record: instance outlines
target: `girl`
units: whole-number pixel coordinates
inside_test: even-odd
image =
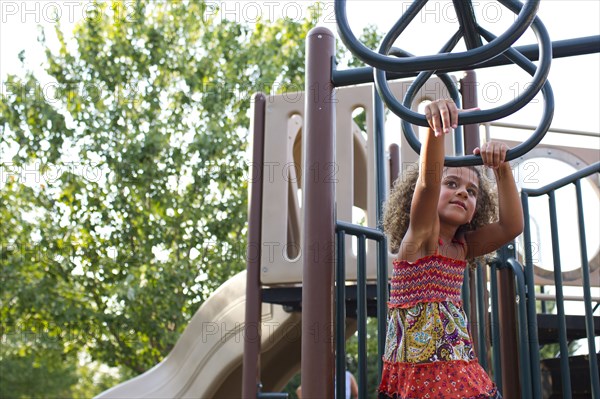
[[[493,169],[497,184],[499,213],[496,221],[496,207],[487,181],[476,167],[444,167],[444,134],[456,128],[459,111],[452,100],[436,100],[426,107],[425,114],[430,126],[422,147],[418,173],[403,176],[397,181],[386,205],[383,224],[393,252],[398,252],[392,275],[384,366],[379,392],[379,398],[407,399],[412,398],[501,398],[500,393],[476,359],[460,294],[466,262],[494,251],[520,234],[523,228],[523,218],[520,200],[509,164],[505,159],[507,148],[504,144],[492,142],[483,145],[473,152],[481,155],[484,165]]]

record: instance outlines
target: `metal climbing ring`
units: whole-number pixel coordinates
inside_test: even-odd
[[[504,105],[490,110],[469,112],[459,115],[458,124],[480,123],[502,118],[517,111],[527,104],[537,94],[541,86],[544,99],[544,111],[541,122],[530,138],[507,152],[507,160],[515,159],[525,154],[541,141],[550,126],[552,120],[554,108],[554,100],[551,86],[546,80],[551,60],[551,43],[548,33],[537,16],[531,25],[540,43],[540,63],[538,67],[513,48],[509,48],[502,56],[507,58],[530,74],[534,76],[532,83],[519,97]],[[377,70],[375,78],[377,87],[380,94],[390,109],[403,118],[403,125],[405,136],[409,144],[416,152],[420,153],[420,144],[410,123],[429,126],[424,116],[414,112],[409,108],[417,92],[431,75],[431,72],[421,72],[406,93],[403,106],[398,102],[392,94],[385,78],[385,72]],[[457,157],[446,157],[445,164],[450,166],[483,164],[481,158],[473,155]],[[495,36],[479,26],[479,34],[488,41],[494,40]],[[511,0],[503,0],[515,13],[520,5]],[[446,47],[451,46],[454,38],[452,38]]]
[[[513,24],[501,36],[489,43],[480,47],[457,53],[413,57],[406,59],[391,57],[373,51],[362,44],[354,35],[348,24],[346,9],[346,0],[335,0],[335,14],[337,22],[338,31],[343,42],[355,56],[367,64],[390,72],[407,72],[419,70],[423,71],[432,69],[459,69],[467,65],[475,65],[486,61],[502,53],[518,40],[525,31],[531,25],[539,7],[540,0],[526,0]],[[396,39],[426,4],[429,0],[415,0],[394,26],[388,35]]]
[[[544,26],[535,15],[540,2],[530,1],[523,5],[515,0],[498,0],[505,6],[519,16],[509,30],[498,38],[478,26],[479,34],[487,40],[488,44],[459,53],[449,53],[463,36],[459,30],[436,56],[412,57],[405,59],[394,59],[389,57],[388,53],[393,43],[421,9],[427,0],[415,1],[402,16],[383,40],[377,54],[368,49],[354,37],[347,24],[344,0],[336,0],[336,16],[338,20],[338,27],[342,39],[355,55],[367,63],[375,67],[375,84],[380,95],[388,107],[403,119],[404,132],[408,142],[415,151],[420,152],[420,144],[410,123],[428,127],[425,116],[415,112],[410,109],[416,93],[436,70],[452,68],[471,68],[477,64],[486,60],[482,56],[485,52],[491,58],[501,54],[533,75],[533,82],[516,99],[502,106],[489,110],[468,112],[459,115],[458,124],[474,124],[502,118],[515,112],[523,107],[542,89],[545,101],[545,106],[541,124],[531,137],[507,153],[507,159],[511,160],[527,152],[541,140],[549,127],[553,116],[554,102],[551,87],[546,81],[549,71],[552,58],[552,44]],[[401,72],[409,68],[422,71],[406,93],[403,105],[394,97],[387,82],[386,71]],[[536,68],[534,64],[509,46],[518,38],[513,35],[519,36],[531,25],[538,40],[540,49],[540,65]],[[459,157],[446,157],[446,165],[474,165],[482,163],[482,158],[470,155]],[[490,52],[492,48],[499,53]],[[518,22],[522,18],[520,26]]]
[[[459,114],[458,124],[472,124],[486,122],[502,118],[514,113],[529,103],[541,89],[548,76],[552,59],[552,44],[547,31],[540,19],[535,17],[532,28],[538,39],[540,50],[540,62],[531,82],[522,93],[513,100],[501,106],[491,109]],[[377,69],[375,73],[375,84],[380,95],[388,107],[399,117],[419,126],[428,126],[425,116],[411,110],[412,102],[417,90],[421,88],[432,73],[428,71],[421,72],[406,93],[403,105],[398,101],[390,90],[385,71]],[[461,35],[458,31],[448,42],[440,52],[444,54],[452,49],[460,39]],[[503,4],[516,13],[522,5],[514,0],[500,0]],[[496,37],[479,26],[479,34],[489,41],[493,41]],[[380,52],[388,52],[391,41],[387,37],[383,40]],[[511,54],[515,57],[521,55],[510,47],[505,54]],[[511,57],[506,57],[514,61]],[[521,56],[524,60],[528,60]]]
[[[554,98],[552,89],[549,81],[546,81],[542,88],[542,92],[544,99],[544,108],[542,118],[540,123],[532,135],[526,140],[508,151],[506,155],[506,160],[512,160],[522,156],[528,152],[540,142],[549,128],[554,114]],[[534,64],[516,50],[511,48],[503,55],[532,75],[536,74],[536,65]],[[467,155],[465,156],[446,156],[444,164],[447,166],[458,166],[481,165],[482,161],[481,157],[473,155]],[[410,146],[419,154],[421,145],[417,138],[409,120],[403,120],[402,124],[406,139]],[[419,75],[411,87],[412,88],[420,78],[426,81],[430,75],[430,72],[426,72]],[[409,99],[407,91],[406,101],[412,102],[416,90],[415,89]],[[483,37],[490,37],[494,35],[486,31],[482,30]],[[419,82],[419,87],[423,84]]]
[[[436,73],[438,77],[447,88],[451,98],[453,99],[458,108],[461,106],[461,100],[460,93],[454,82],[447,73]],[[406,51],[396,47],[392,47],[388,53],[390,55],[401,57],[413,57],[414,55]],[[462,126],[459,125],[454,132],[455,137],[462,137]],[[462,149],[462,140],[459,141],[454,143]],[[430,72],[425,80],[427,80],[432,74]],[[409,89],[413,87],[412,84]]]

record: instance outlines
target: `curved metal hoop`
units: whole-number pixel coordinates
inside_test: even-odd
[[[345,0],[336,0],[336,16],[338,20],[338,28],[344,42],[358,58],[375,67],[374,72],[375,85],[384,102],[392,111],[403,119],[404,134],[410,146],[419,154],[421,145],[411,125],[429,126],[425,116],[410,109],[417,92],[426,82],[436,70],[453,67],[472,69],[476,64],[486,60],[480,58],[484,48],[500,48],[499,52],[494,54],[486,53],[492,58],[501,54],[533,76],[532,82],[518,97],[504,105],[488,110],[467,112],[459,115],[458,125],[481,123],[502,118],[519,110],[532,100],[538,92],[542,90],[545,106],[540,124],[531,137],[507,153],[507,160],[511,160],[526,153],[541,141],[550,126],[554,110],[554,99],[550,84],[546,81],[552,59],[552,44],[545,26],[535,15],[538,4],[532,5],[533,1],[523,5],[515,0],[498,0],[518,16],[512,27],[498,38],[478,25],[479,34],[489,43],[462,53],[450,53],[462,36],[460,31],[456,33],[436,56],[416,57],[393,59],[388,54],[394,42],[425,4],[428,0],[418,0],[413,3],[383,40],[378,53],[369,50],[354,37],[347,24],[345,13]],[[519,52],[511,47],[508,38],[518,31],[520,36],[530,25],[538,40],[540,51],[540,63],[538,68]],[[386,72],[400,72],[405,71],[409,68],[422,71],[409,88],[402,104],[393,95],[388,84]],[[471,155],[455,157],[445,157],[445,164],[449,166],[472,165],[482,165],[481,157]],[[515,26],[516,21],[527,16],[527,25],[522,29]],[[424,61],[429,65],[421,65]],[[507,47],[502,49],[507,42]]]
[[[544,108],[541,122],[531,136],[526,140],[508,151],[506,155],[506,160],[513,160],[527,153],[541,141],[550,127],[554,112],[554,98],[552,89],[550,84],[547,80],[542,87],[542,92],[544,99]],[[447,166],[458,166],[481,165],[482,161],[481,157],[473,155],[467,155],[465,156],[446,156],[444,164]],[[537,68],[534,64],[516,50],[510,48],[504,56],[509,58],[533,76]],[[406,139],[413,150],[420,154],[421,144],[417,138],[410,122],[404,119],[402,124]],[[412,96],[410,100],[412,103]]]
[[[458,107],[460,107],[461,100],[460,97],[460,92],[450,77],[447,73],[437,73],[438,78],[442,81],[448,90],[448,92]],[[415,94],[427,81],[434,73],[432,70],[431,72],[422,72],[413,83],[409,86],[407,94],[414,88]],[[389,55],[393,55],[397,57],[413,57],[413,55],[407,51],[393,46],[388,53]],[[387,81],[385,81],[387,91],[386,95],[390,96],[390,101],[399,104],[392,92]],[[394,110],[387,102],[385,96],[384,98],[377,84],[377,80],[375,80],[375,86],[383,100],[394,113],[401,117],[404,115],[399,115]],[[416,86],[417,80],[421,83]],[[422,73],[425,77],[420,78]],[[422,83],[419,79],[422,78]],[[374,70],[378,72],[380,70]],[[414,94],[412,94],[413,98]]]
[[[346,9],[346,0],[335,0],[335,13],[338,31],[343,42],[357,58],[371,66],[391,72],[406,72],[419,70],[423,71],[432,69],[459,69],[467,65],[475,65],[488,60],[502,53],[512,45],[525,31],[531,25],[539,7],[540,0],[528,0],[522,7],[516,19],[509,29],[496,39],[486,45],[464,52],[413,57],[406,59],[400,59],[384,55],[373,51],[362,44],[353,33],[348,24]],[[388,34],[394,41],[404,30],[429,0],[415,0]]]
[[[531,86],[512,101],[502,106],[488,110],[471,112],[459,115],[459,124],[478,123],[502,118],[517,111],[529,103],[541,88],[544,98],[544,109],[541,122],[530,138],[508,151],[506,158],[510,160],[520,157],[536,146],[542,139],[549,128],[553,117],[554,109],[554,98],[550,83],[546,81],[551,61],[551,43],[548,33],[537,16],[533,22],[532,27],[540,43],[540,64],[537,68],[534,64],[515,49],[510,48],[502,55],[512,61],[534,77]],[[418,90],[427,80],[431,74],[430,72],[422,72],[413,83],[405,95],[403,106],[392,96],[383,71],[376,71],[376,82],[380,94],[390,109],[403,118],[403,127],[405,136],[408,142],[416,152],[420,154],[420,144],[413,129],[411,122],[423,126],[429,126],[424,116],[414,112],[409,108]],[[446,166],[473,165],[481,165],[482,161],[479,156],[471,155],[456,157],[445,157]],[[495,36],[481,27],[478,32],[487,40],[493,40]],[[520,5],[511,0],[503,0],[515,13]],[[380,88],[379,83],[383,83]]]
[[[447,73],[438,73],[437,76],[447,88],[451,98],[453,99],[458,108],[461,106],[461,100],[460,93],[454,82]],[[389,54],[394,56],[401,57],[412,57],[413,55],[406,51],[396,47],[392,47],[389,52]],[[455,130],[455,135],[462,135],[462,126],[458,126]],[[427,77],[423,83],[424,84],[428,78],[433,74],[429,73]],[[414,82],[409,88],[409,90],[414,86]],[[423,86],[420,84],[417,90]]]
[[[486,122],[502,118],[514,113],[529,103],[541,89],[548,76],[552,59],[552,44],[547,31],[540,19],[536,17],[531,27],[538,38],[540,49],[540,63],[536,70],[531,83],[522,93],[513,100],[501,106],[487,110],[476,111],[460,114],[458,124],[472,124]],[[426,71],[422,72],[413,83],[406,94],[403,105],[396,99],[389,88],[385,71],[377,69],[375,73],[375,83],[379,93],[386,105],[399,117],[419,126],[428,126],[425,116],[411,110],[412,101],[417,90],[419,90],[432,73]],[[461,37],[457,32],[439,53],[450,51]],[[506,57],[516,63],[515,58],[521,58],[524,62],[528,60],[515,50],[510,49],[504,54],[512,54]],[[514,0],[500,0],[516,13],[522,6]],[[497,37],[480,27],[479,32],[487,41],[493,41]],[[390,43],[384,39],[380,51],[387,52]]]

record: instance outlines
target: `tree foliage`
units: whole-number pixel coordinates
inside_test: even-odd
[[[51,49],[42,37],[46,58],[44,78],[29,70],[23,76],[7,76],[0,102],[0,204],[0,271],[1,301],[0,398],[88,397],[152,367],[168,353],[198,307],[220,285],[244,267],[248,178],[246,157],[251,96],[256,91],[298,91],[304,88],[304,45],[306,34],[316,21],[312,15],[303,20],[260,21],[251,27],[243,22],[223,18],[202,1],[99,2],[88,16],[76,25],[71,41],[57,25],[58,49]],[[114,371],[100,373],[108,365]]]
[[[59,25],[55,30],[61,46],[53,51],[45,43],[49,84],[31,72],[5,79],[6,94],[0,101],[0,126],[3,150],[13,156],[0,158],[3,175],[0,185],[1,263],[2,340],[0,397],[72,397],[82,371],[76,367],[83,352],[88,354],[92,363],[120,367],[123,378],[143,372],[157,363],[169,352],[192,315],[213,290],[245,266],[247,167],[245,159],[249,130],[248,112],[253,92],[270,90],[277,81],[279,90],[303,88],[304,39],[313,22],[284,20],[257,23],[253,29],[238,21],[217,18],[201,1],[135,2],[135,12],[122,13],[123,2],[97,3],[97,11],[75,27],[73,43],[66,39]],[[54,385],[38,384],[42,381],[56,381]]]

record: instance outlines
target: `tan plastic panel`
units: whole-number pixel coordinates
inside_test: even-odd
[[[302,170],[302,127],[304,111],[304,93],[297,93],[272,96],[267,99],[265,131],[264,180],[263,193],[261,282],[266,285],[296,284],[302,281],[302,256],[320,256],[318,248],[304,248],[300,241],[302,234],[302,217],[301,191],[303,179],[335,180],[336,186],[336,204],[337,220],[352,222],[353,205],[364,210],[368,227],[375,227],[376,214],[375,193],[375,165],[373,144],[373,85],[361,85],[336,89],[332,101],[336,101],[336,161],[330,165],[309,165],[306,171]],[[415,104],[442,97],[448,97],[447,89],[439,79],[431,79],[416,98]],[[357,273],[356,260],[351,237],[346,237],[346,280],[355,280]],[[376,244],[369,240],[367,246],[367,279],[376,280]],[[363,108],[366,116],[366,139],[353,119],[353,112],[358,108]],[[401,148],[402,165],[415,162],[419,156],[405,143]],[[412,81],[397,81],[391,83],[392,92],[401,100]],[[449,134],[447,148],[453,149]],[[394,256],[389,255],[389,266]],[[404,136],[398,131],[399,139]]]

